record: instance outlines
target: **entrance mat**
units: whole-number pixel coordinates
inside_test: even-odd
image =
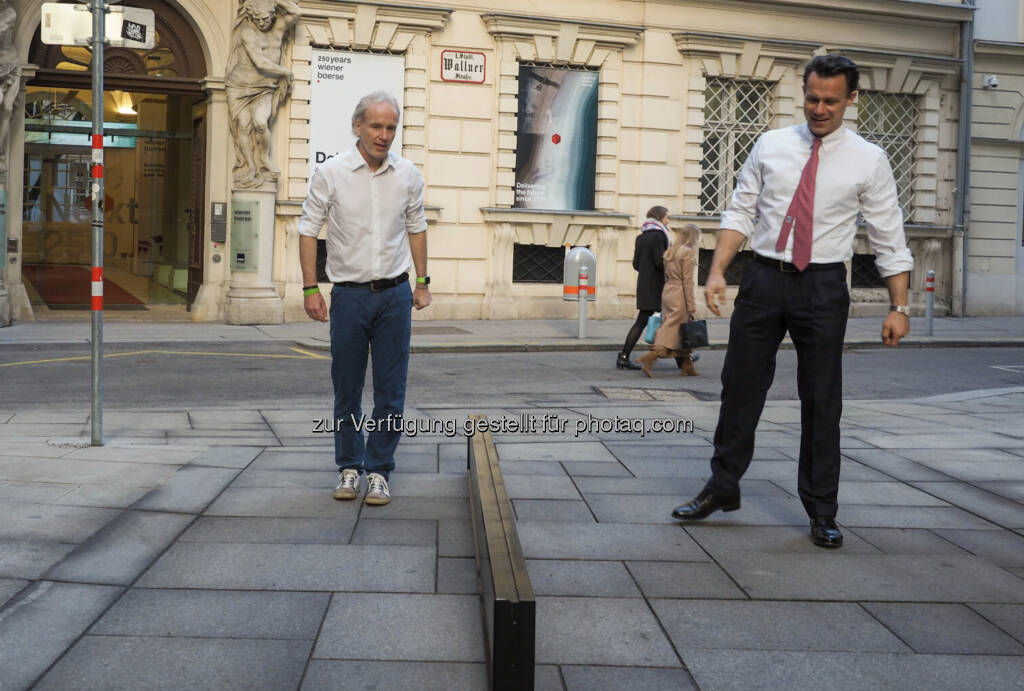
[[[91,310],[91,272],[88,267],[69,265],[56,266],[38,265],[26,265],[21,269],[24,276],[38,293],[48,308],[56,310]],[[104,300],[104,309],[121,310],[143,310],[147,309],[139,299],[106,277],[103,282]]]

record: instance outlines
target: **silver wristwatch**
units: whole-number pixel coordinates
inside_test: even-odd
[[[910,316],[910,311],[909,306],[905,305],[890,305],[890,311],[894,311],[903,314],[908,317]]]

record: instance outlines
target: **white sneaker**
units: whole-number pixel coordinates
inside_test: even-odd
[[[340,473],[338,483],[333,493],[334,499],[343,500],[350,500],[355,499],[358,494],[360,485],[360,474],[357,470],[351,469],[345,469]]]
[[[370,473],[367,477],[367,491],[364,500],[365,504],[376,505],[387,505],[390,501],[390,494],[387,480],[381,475],[377,473]]]

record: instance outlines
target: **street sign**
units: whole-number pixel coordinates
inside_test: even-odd
[[[89,45],[92,37],[92,17],[89,7],[83,4],[66,4],[50,2],[42,5],[41,41],[45,44],[62,45]],[[155,31],[155,15],[153,10],[131,7],[116,6],[108,7],[104,33],[108,46],[138,49],[150,49],[154,47]]]

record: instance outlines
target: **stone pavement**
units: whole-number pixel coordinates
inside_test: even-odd
[[[509,431],[495,436],[537,599],[537,689],[549,690],[688,689],[1024,689],[1024,388],[899,401],[849,401],[844,414],[844,459],[840,516],[847,544],[834,552],[813,547],[795,490],[800,413],[796,402],[769,402],[759,431],[757,457],[743,483],[743,510],[679,528],[667,513],[700,489],[718,404],[686,399],[637,401],[634,388],[536,399],[497,395],[483,411]],[[312,431],[321,409],[106,412],[107,446],[79,448],[89,424],[85,413],[0,413],[0,689],[484,689],[484,655],[466,490],[465,407],[408,409],[418,434],[403,438],[389,507],[331,500],[330,436]],[[525,418],[565,430],[524,434],[510,430]],[[680,432],[650,431],[668,423]]]
[[[743,510],[679,528],[668,516],[670,509],[698,491],[705,477],[718,404],[630,379],[628,385],[545,396],[504,394],[405,411],[418,432],[403,439],[387,508],[332,501],[331,437],[312,431],[325,408],[107,410],[104,417],[106,447],[83,447],[89,431],[88,410],[0,411],[0,657],[0,689],[483,689],[484,655],[466,490],[465,415],[481,411],[504,426],[530,419],[565,426],[560,432],[501,432],[495,437],[538,601],[537,689],[549,690],[688,689],[1024,689],[1024,389],[1006,389],[900,401],[848,401],[845,410],[840,515],[847,543],[837,552],[811,546],[795,489],[800,410],[794,401],[770,401],[759,429],[757,457],[743,483]],[[414,323],[414,345],[422,351],[618,349],[626,321],[590,322],[590,339],[575,339],[575,321]],[[327,326],[309,323],[263,326],[107,323],[107,342],[282,341],[323,347]],[[936,336],[923,338],[920,319],[908,345],[1023,345],[1024,318],[936,319]],[[0,331],[0,343],[88,343],[89,323],[19,323]],[[876,343],[879,318],[851,319],[847,340],[854,347]],[[725,343],[729,324],[711,321],[712,340]],[[653,432],[667,421],[682,431]]]

